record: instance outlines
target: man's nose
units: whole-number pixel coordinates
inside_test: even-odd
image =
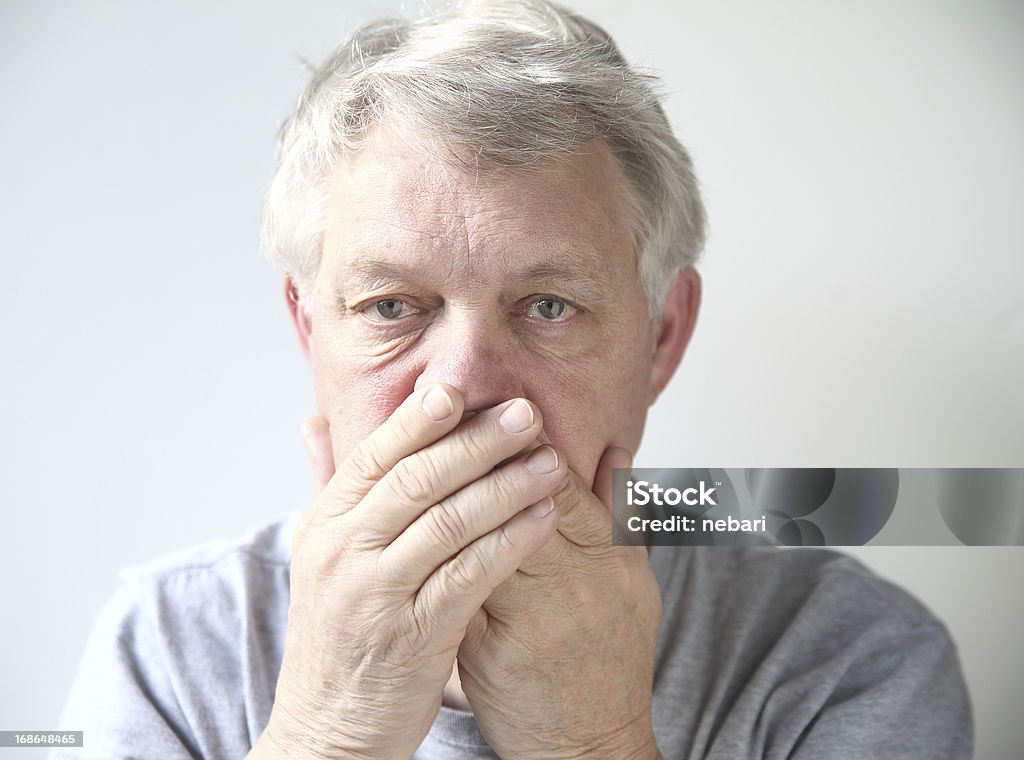
[[[464,396],[466,412],[476,412],[496,405],[508,399],[525,396],[522,374],[525,370],[513,340],[497,325],[462,318],[444,326],[425,347],[429,353],[426,365],[414,384],[417,389],[431,382],[445,382],[459,389]]]

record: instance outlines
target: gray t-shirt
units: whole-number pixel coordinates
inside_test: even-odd
[[[825,550],[748,547],[652,547],[651,564],[663,594],[663,614],[654,675],[653,720],[658,746],[666,759],[812,758],[816,759],[970,758],[973,742],[971,709],[954,644],[942,624],[907,593],[879,578],[850,557]],[[289,599],[289,553],[295,514],[257,529],[241,541],[207,544],[122,573],[115,594],[99,613],[60,723],[62,729],[84,731],[84,748],[55,750],[50,758],[153,758],[244,758],[268,722],[281,659]],[[470,713],[442,708],[415,760],[494,758]],[[616,673],[607,673],[609,688],[615,688]]]

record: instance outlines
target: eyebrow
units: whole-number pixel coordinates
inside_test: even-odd
[[[417,268],[400,261],[389,261],[370,259],[361,257],[346,268],[345,282],[355,279],[362,287],[399,280],[406,281],[419,279],[419,273]]]
[[[374,289],[387,285],[414,281],[418,279],[415,268],[401,262],[384,261],[360,257],[354,262],[345,267],[343,276],[334,283],[334,298],[338,306],[345,311],[348,307],[346,292],[350,287],[360,291]]]
[[[607,297],[607,284],[583,268],[574,269],[548,262],[542,262],[522,270],[506,272],[502,282],[517,285],[527,285],[531,283],[555,284],[558,290],[567,290],[569,295],[589,302],[604,301]],[[355,282],[357,286],[364,288],[381,286],[387,283],[403,283],[418,282],[424,280],[424,273],[419,267],[402,262],[365,258],[360,258],[348,267],[343,282],[348,283]],[[436,274],[436,267],[427,272],[428,276]]]
[[[605,284],[599,279],[584,269],[570,269],[556,264],[546,263],[539,263],[521,272],[512,274],[509,280],[517,284],[527,284],[532,282],[557,283],[560,288],[567,288],[579,298],[593,302],[603,300],[607,297]]]

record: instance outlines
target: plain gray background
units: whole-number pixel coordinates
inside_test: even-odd
[[[23,2],[0,4],[0,246],[3,252],[2,496],[5,514],[0,570],[0,729],[53,729],[96,609],[111,593],[116,569],[207,538],[239,535],[248,525],[306,504],[310,479],[296,427],[313,410],[310,382],[283,307],[279,275],[257,256],[258,207],[271,171],[274,134],[307,79],[299,57],[318,61],[357,24],[398,5],[385,2]],[[695,160],[709,206],[711,233],[704,262],[705,299],[696,334],[675,380],[653,411],[637,466],[1024,466],[1024,249],[1024,6],[1009,1],[589,2],[574,3],[613,31],[627,57],[664,73],[670,119]],[[922,597],[954,631],[975,702],[979,758],[1018,758],[1024,745],[1024,549],[884,547],[854,552]]]

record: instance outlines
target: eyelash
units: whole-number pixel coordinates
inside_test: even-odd
[[[410,304],[408,299],[398,296],[392,297],[378,298],[357,309],[371,321],[380,324],[393,324],[415,316],[423,311],[423,310]],[[410,309],[410,313],[390,319],[386,318],[379,314],[376,310],[379,305],[389,302],[399,302],[403,304],[405,308]]]
[[[541,304],[547,302],[556,302],[562,304],[564,308],[558,319],[546,319],[539,316],[535,318],[542,322],[553,323],[564,323],[571,319],[576,314],[581,310],[571,302],[563,298],[545,295],[533,299],[528,303],[526,311],[528,313]]]
[[[377,298],[354,309],[373,323],[380,325],[393,325],[421,314],[425,310],[412,305],[409,300],[400,296],[392,296],[383,298]],[[572,302],[564,298],[546,294],[532,297],[522,311],[530,319],[551,324],[560,324],[566,322],[584,310]],[[556,302],[563,305],[562,312],[557,319],[546,319],[538,315],[534,316],[531,312],[541,304],[546,302]],[[382,304],[387,302],[401,302],[404,306],[403,312],[411,309],[409,313],[389,319],[380,314],[376,309]]]

